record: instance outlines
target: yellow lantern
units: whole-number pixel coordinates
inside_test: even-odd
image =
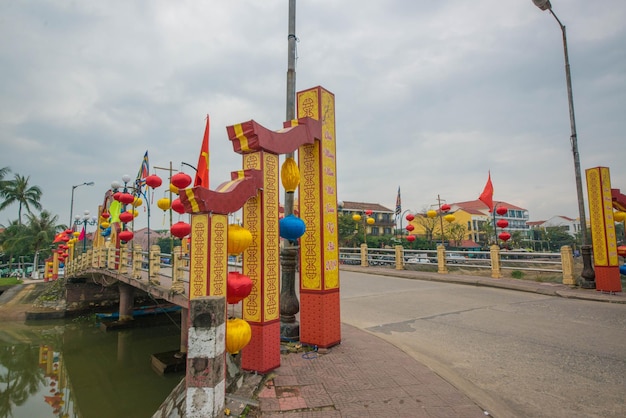
[[[367,221],[367,224],[371,225],[375,223],[375,222],[374,218],[367,218],[366,223]]]
[[[228,226],[227,249],[228,254],[232,255],[236,255],[242,253],[252,242],[252,235],[250,231],[237,224],[231,224]]]
[[[362,221],[361,220],[361,215],[357,214],[354,214],[352,217],[353,221],[358,222]]]
[[[456,217],[452,214],[449,214],[444,216],[444,220],[445,220],[450,223],[454,222],[455,218]]]
[[[135,197],[135,198],[132,205],[134,206],[132,207],[137,207],[141,206],[143,202],[141,198],[142,197]]]
[[[179,188],[174,185],[170,183],[169,187],[169,191],[175,194],[178,194],[179,190]]]
[[[626,212],[622,211],[617,211],[615,212],[614,213],[614,221],[617,222],[623,222],[625,219],[626,221]]]
[[[164,211],[168,210],[170,207],[171,203],[169,198],[164,197],[164,198],[159,199],[157,202],[157,206]]]
[[[294,192],[298,185],[300,181],[300,176],[299,169],[295,161],[292,157],[286,158],[286,159],[281,168],[281,181],[286,191],[290,193]]]
[[[102,223],[100,224],[103,229],[107,229],[110,225],[111,224],[107,221],[102,221],[104,222],[100,222]]]
[[[75,231],[71,234],[75,237],[77,237],[81,234],[80,233],[79,231]]]
[[[426,213],[429,218],[433,218],[437,216],[437,212],[436,211],[431,209],[432,210],[427,211],[427,213]]]
[[[251,340],[251,327],[245,320],[238,318],[231,319],[228,319],[226,326],[226,350],[231,354],[238,354],[240,350],[244,348]]]
[[[135,209],[131,212],[133,213],[133,217],[137,217],[139,215],[139,211]]]

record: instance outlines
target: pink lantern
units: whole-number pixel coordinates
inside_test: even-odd
[[[409,213],[409,214],[406,215],[406,220],[410,222],[414,220],[415,219],[414,215]]]
[[[235,304],[237,303],[249,295],[252,289],[253,283],[250,277],[244,275],[238,272],[229,272],[227,279],[227,300],[228,304]]]
[[[506,242],[508,240],[511,238],[511,234],[507,232],[503,232],[498,235],[498,236],[501,240]]]
[[[190,185],[192,181],[191,177],[185,173],[178,173],[171,177],[171,183],[175,186],[180,189],[183,189]]]
[[[500,206],[496,208],[496,213],[501,216],[506,214],[508,212],[508,208],[504,206]]]
[[[503,219],[499,219],[496,223],[496,225],[500,228],[504,228],[508,227],[509,223],[507,220]]]
[[[407,237],[407,241],[411,242],[415,241],[416,238],[415,235],[408,235]]]

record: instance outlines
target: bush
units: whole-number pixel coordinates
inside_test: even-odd
[[[516,279],[522,279],[524,275],[523,271],[515,270],[511,272],[511,276]]]

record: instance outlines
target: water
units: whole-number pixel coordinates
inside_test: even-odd
[[[68,418],[110,418],[114,417],[135,418],[151,417],[168,395],[184,376],[180,373],[161,376],[152,370],[150,355],[154,353],[177,350],[181,344],[177,318],[164,325],[119,331],[101,331],[94,320],[33,322],[28,324],[4,322],[0,328],[0,418],[45,418],[49,417]]]

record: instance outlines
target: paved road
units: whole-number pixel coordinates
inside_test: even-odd
[[[342,271],[342,321],[369,331],[391,342],[433,369],[497,417],[626,417],[626,305],[571,299],[509,290],[388,277]]]

